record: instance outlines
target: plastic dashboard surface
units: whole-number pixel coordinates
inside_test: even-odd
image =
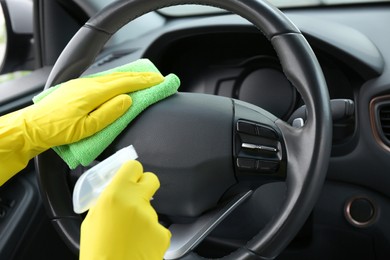
[[[196,92],[221,95],[239,99],[253,103],[266,109],[283,119],[287,119],[296,108],[302,105],[298,95],[284,76],[279,65],[275,52],[266,38],[255,28],[242,18],[231,15],[222,15],[212,17],[188,19],[178,22],[166,23],[163,28],[157,28],[141,37],[123,44],[110,52],[103,53],[97,63],[102,67],[111,67],[124,60],[133,57],[146,57],[152,60],[163,73],[175,72],[180,78],[183,83],[179,91],[188,92]],[[306,15],[290,14],[291,18],[300,28],[311,44],[320,62],[326,77],[331,98],[346,98],[354,100],[355,91],[366,81],[380,75],[383,70],[384,62],[383,57],[373,41],[364,34],[351,26],[347,26],[337,22],[311,18]]]
[[[268,40],[252,24],[237,16],[224,14],[211,17],[198,17],[165,23],[162,27],[158,27],[141,37],[133,39],[102,54],[98,59],[93,70],[113,67],[129,60],[144,57],[151,59],[164,74],[172,72],[178,75],[182,83],[179,91],[204,93],[225,96],[243,100],[261,107],[286,121],[295,110],[303,104],[299,95],[283,74],[276,54]],[[383,57],[373,42],[363,33],[352,27],[322,18],[318,20],[306,14],[302,15],[294,13],[289,15],[303,32],[311,44],[319,60],[328,84],[331,99],[355,99],[355,93],[364,82],[379,75],[383,71],[384,62]],[[340,155],[350,152],[352,148],[348,146],[340,146],[351,138],[355,129],[355,121],[353,117],[345,121],[336,122],[334,132],[334,155]],[[353,48],[349,47],[351,38],[354,42]]]
[[[302,104],[300,98],[281,72],[273,48],[257,29],[244,19],[229,14],[210,17],[196,17],[168,20],[164,23],[157,23],[156,27],[148,30],[141,36],[106,49],[98,58],[96,64],[87,73],[108,69],[136,59],[145,57],[151,59],[164,74],[171,72],[176,73],[181,78],[182,84],[179,91],[196,92],[221,95],[245,100],[260,106],[284,119],[288,118],[291,113]],[[355,112],[351,121],[334,123],[338,137],[334,142],[328,174],[329,179],[365,186],[389,195],[390,178],[387,171],[390,167],[390,155],[375,141],[370,125],[369,104],[372,98],[390,91],[390,73],[388,65],[390,61],[390,37],[384,37],[384,33],[387,29],[386,25],[390,24],[389,5],[379,5],[368,8],[364,6],[350,7],[285,10],[286,14],[299,28],[307,38],[318,58],[326,78],[331,99],[344,98],[353,100],[355,104]]]
[[[182,85],[179,91],[208,93],[242,99],[263,107],[281,118],[285,119],[302,104],[298,93],[291,87],[282,74],[272,47],[259,31],[248,22],[240,17],[225,14],[211,17],[196,17],[168,20],[164,22],[158,20],[153,28],[150,24],[143,34],[104,50],[95,63],[85,74],[105,70],[144,57],[151,59],[163,73],[175,72],[181,79]],[[315,9],[287,10],[285,12],[304,34],[318,57],[326,78],[331,98],[347,98],[355,101],[355,114],[352,121],[339,124],[342,133],[347,132],[334,142],[331,161],[327,178],[365,186],[389,195],[390,178],[387,170],[390,166],[390,155],[375,140],[370,124],[369,104],[372,98],[390,93],[390,70],[388,65],[390,57],[390,38],[384,36],[390,22],[389,5],[380,5],[372,7],[352,7]],[[1,100],[3,113],[10,111],[11,103],[5,103]],[[38,93],[41,89],[33,86],[25,93]],[[47,73],[37,76],[44,83]],[[135,25],[140,27],[141,20]]]

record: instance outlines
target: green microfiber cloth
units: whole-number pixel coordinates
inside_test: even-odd
[[[126,127],[133,119],[149,106],[177,92],[180,82],[179,78],[173,74],[168,74],[163,82],[155,86],[142,90],[130,93],[133,102],[128,111],[114,122],[99,132],[87,138],[71,144],[53,147],[53,149],[68,165],[71,169],[75,169],[79,165],[87,166],[99,156],[114,140]],[[93,77],[105,75],[114,72],[159,72],[159,71],[152,62],[147,59],[140,59],[131,63],[102,72],[86,76],[89,77]],[[33,102],[37,103],[56,89],[62,85],[60,84],[44,91],[33,98]]]

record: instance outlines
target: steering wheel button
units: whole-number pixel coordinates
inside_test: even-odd
[[[253,144],[249,143],[243,143],[242,142],[241,147],[246,149],[258,151],[263,152],[269,152],[274,153],[278,152],[278,149],[274,147],[270,146],[262,145]]]
[[[237,124],[237,131],[243,133],[253,135],[257,135],[256,125],[251,123],[240,121],[238,121]]]
[[[261,172],[276,172],[279,166],[279,162],[272,161],[260,160],[258,162],[257,170]]]
[[[258,135],[264,137],[274,139],[278,139],[278,137],[277,133],[273,129],[263,126],[257,125],[257,127]]]
[[[258,167],[256,165],[257,163],[255,159],[245,158],[237,158],[237,166],[242,169],[250,170],[254,170]]]

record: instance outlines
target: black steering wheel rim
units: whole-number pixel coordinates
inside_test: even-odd
[[[301,129],[293,129],[281,120],[275,122],[283,132],[289,159],[287,182],[287,199],[282,208],[281,213],[243,248],[228,256],[236,259],[273,258],[285,248],[304,222],[313,207],[325,177],[331,148],[331,119],[327,89],[321,69],[313,52],[301,33],[287,17],[276,8],[265,2],[258,0],[200,0],[196,1],[176,0],[132,0],[130,1],[117,1],[105,8],[86,23],[71,40],[55,64],[46,84],[46,88],[79,76],[93,61],[104,45],[115,32],[130,21],[148,12],[164,7],[182,4],[195,4],[215,6],[235,13],[245,18],[259,28],[270,41],[278,54],[284,73],[301,95],[307,107],[308,117],[306,125]],[[53,151],[48,151],[37,157],[36,162],[43,199],[49,215],[52,219],[55,227],[68,245],[75,252],[79,251],[79,229],[82,218],[73,212],[69,188],[65,184],[64,172],[57,169],[62,169],[66,166],[60,161],[53,162]],[[307,160],[302,163],[303,157]]]

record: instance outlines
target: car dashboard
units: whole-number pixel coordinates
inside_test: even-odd
[[[381,106],[369,105],[377,96],[386,96],[390,89],[390,38],[385,36],[386,24],[390,24],[390,5],[369,7],[363,6],[332,7],[283,10],[285,14],[296,24],[310,44],[319,61],[327,83],[331,101],[342,100],[350,104],[348,113],[342,110],[342,117],[334,118],[333,129],[332,152],[325,186],[320,199],[306,225],[280,259],[309,258],[326,249],[325,258],[342,259],[349,256],[358,259],[373,259],[375,254],[381,258],[389,253],[386,245],[390,240],[390,224],[384,216],[390,216],[390,208],[387,200],[390,195],[389,158],[385,135],[386,128],[381,125]],[[302,98],[284,75],[273,47],[260,31],[247,21],[233,14],[219,14],[212,16],[170,18],[136,38],[104,50],[88,73],[106,69],[140,58],[148,58],[165,74],[173,72],[181,79],[180,92],[192,92],[223,96],[243,100],[261,107],[287,122],[291,122],[297,110],[304,105]],[[361,225],[349,215],[347,208],[355,202],[359,205],[369,203],[372,214],[367,225]],[[213,249],[233,242],[222,242],[217,236],[227,231],[222,229],[199,249],[200,254],[204,250],[209,253]],[[248,228],[234,222],[242,231]],[[323,244],[330,240],[335,242],[330,245]],[[367,243],[372,240],[377,242]]]
[[[390,254],[390,152],[390,39],[389,35],[390,4],[361,5],[282,9],[283,11],[302,32],[311,46],[324,73],[331,101],[340,102],[348,105],[348,111],[341,111],[342,117],[334,117],[332,148],[326,181],[319,200],[305,225],[292,243],[278,259],[387,259]],[[84,75],[106,70],[143,58],[150,59],[163,74],[174,73],[181,79],[180,92],[200,93],[223,96],[246,101],[262,108],[290,123],[296,118],[297,112],[304,104],[300,95],[284,75],[275,51],[266,37],[248,21],[233,14],[224,13],[177,17],[162,16],[155,12],[140,17],[120,30],[117,36],[110,40],[91,66],[85,71]],[[13,83],[21,86],[30,85],[22,91],[17,96],[11,97],[0,88],[0,115],[31,104],[31,97],[41,92],[53,64],[48,65]],[[229,232],[222,227],[199,247],[198,253],[202,255],[202,250],[209,253],[214,250],[227,251],[243,242],[221,239],[222,234],[226,237]],[[366,212],[369,203],[370,221],[354,221],[350,211],[353,202],[358,202],[358,215]],[[226,225],[234,225],[236,229],[247,230],[248,226],[244,223],[230,223],[228,218]],[[27,175],[34,173],[33,160],[23,172]]]
[[[242,100],[257,105],[284,120],[290,122],[295,111],[304,105],[303,100],[283,73],[277,55],[269,41],[260,31],[243,18],[230,14],[217,14],[219,15],[168,19],[163,23],[152,28],[139,37],[108,48],[98,57],[95,63],[86,74],[111,68],[139,58],[149,58],[163,74],[174,73],[181,79],[180,91],[218,95]],[[286,15],[297,25],[309,42],[318,59],[325,76],[331,100],[347,100],[357,105],[359,90],[366,82],[381,75],[385,67],[384,55],[372,38],[359,28],[359,24],[345,25],[345,22],[338,22],[332,17],[326,17],[330,8],[316,9],[310,10],[285,10]],[[353,143],[357,131],[355,107],[353,113],[342,116],[334,122],[333,145],[333,155],[341,156],[350,152],[356,144]],[[356,14],[356,6],[351,13],[351,20]],[[382,12],[379,7],[372,12]],[[383,10],[383,19],[388,14]]]

